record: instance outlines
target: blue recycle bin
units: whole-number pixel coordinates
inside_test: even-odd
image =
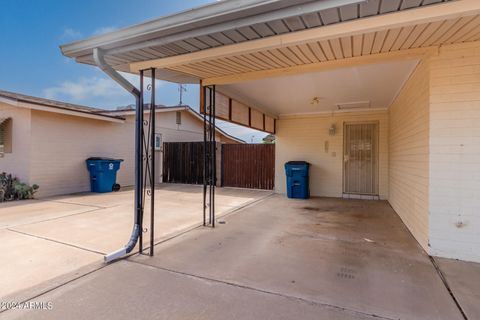
[[[303,161],[290,161],[285,163],[285,167],[287,187],[287,194],[288,198],[307,199],[310,197],[309,190],[309,169],[310,163]]]
[[[86,160],[87,169],[89,170],[90,176],[91,192],[105,193],[106,192],[118,191],[120,187],[116,182],[116,174],[120,167],[120,163],[124,160],[117,159],[93,157]]]

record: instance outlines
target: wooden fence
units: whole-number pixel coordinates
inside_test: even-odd
[[[197,184],[203,184],[203,153],[204,147],[203,142],[165,142],[163,145],[163,182],[172,183]]]
[[[221,179],[221,186],[232,187],[272,190],[274,186],[275,146],[267,144],[221,144],[221,155],[217,153],[217,168],[220,169],[217,174],[217,179]],[[165,142],[163,145],[163,182],[170,183],[197,184],[203,184],[203,142]]]
[[[274,186],[275,150],[275,144],[224,144],[222,147],[222,186],[247,188],[273,190]]]

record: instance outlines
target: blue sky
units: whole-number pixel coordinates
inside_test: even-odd
[[[95,67],[79,64],[61,54],[59,45],[109,31],[212,2],[207,0],[186,0],[182,1],[164,0],[47,0],[0,0],[0,41],[2,45],[0,51],[0,89],[10,91],[102,108],[112,108],[122,105],[127,105],[133,102],[132,97]],[[178,88],[176,84],[163,82],[158,85],[157,102],[167,105],[176,105],[179,101]],[[249,142],[258,142],[267,134],[230,124],[222,124],[223,128],[230,133],[234,134]],[[188,85],[183,101],[198,110],[198,86]],[[136,81],[131,76],[129,80]]]

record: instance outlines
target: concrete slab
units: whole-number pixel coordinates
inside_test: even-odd
[[[463,319],[460,313],[429,258],[406,229],[398,217],[386,202],[319,198],[307,200],[294,200],[275,195],[222,218],[225,224],[217,224],[217,228],[198,228],[156,246],[155,257],[136,255],[71,281],[64,281],[62,286],[29,301],[36,302],[52,302],[54,310],[12,310],[1,314],[8,319],[90,319],[94,318],[141,319],[368,319]],[[477,285],[470,285],[464,276],[476,279],[477,265],[452,265],[452,261],[441,261],[449,283],[467,312],[476,318]],[[63,223],[52,225],[45,223],[42,232],[47,232],[49,227],[83,233],[81,226],[99,218],[99,225],[104,223],[103,218],[114,216],[127,205],[120,204],[93,212],[57,219]],[[169,189],[164,192],[162,204],[172,212],[179,206],[187,212],[194,206],[196,191],[184,192]],[[236,191],[227,190],[223,197],[232,197],[223,204],[227,207],[244,201],[235,197]],[[60,236],[74,243],[84,240],[60,231],[49,236]],[[165,219],[182,224],[181,217],[165,213]],[[119,237],[115,232],[110,231],[110,237]],[[244,198],[255,197],[255,192]],[[85,215],[86,219],[75,220]],[[123,228],[121,222],[116,227]],[[119,216],[117,220],[126,220]]]
[[[477,263],[434,257],[447,282],[456,298],[466,315],[468,319],[480,319],[480,264]]]
[[[98,209],[98,208],[92,205],[80,205],[68,203],[59,203],[51,201],[35,200],[25,200],[27,201],[6,202],[0,204],[0,229],[33,223],[86,212]]]
[[[57,197],[51,200],[62,201],[59,205],[63,205],[67,203],[72,203],[84,205],[88,203],[104,207],[79,215],[74,215],[49,221],[23,225],[11,228],[13,230],[77,246],[91,251],[105,254],[124,246],[128,240],[133,224],[133,192],[128,192]],[[158,188],[155,199],[156,211],[155,227],[156,241],[169,237],[185,229],[199,224],[202,220],[202,190],[201,186],[179,185],[166,185]],[[216,213],[220,215],[241,205],[271,193],[261,191],[218,188],[216,198]],[[147,202],[144,220],[144,226],[148,229],[150,222],[149,207],[151,203]],[[144,240],[146,245],[149,240]]]
[[[299,298],[316,303],[333,305],[350,310],[393,319],[463,319],[429,259],[403,225],[398,217],[386,202],[334,199],[289,200],[277,194],[256,205],[226,218],[226,223],[213,230],[202,229],[191,232],[157,247],[155,257],[137,256],[130,258],[138,262],[187,274],[209,278]]]
[[[0,275],[1,279],[0,292],[0,299],[12,294],[40,284],[93,263],[101,259],[101,255],[96,254],[50,241],[37,238],[4,229],[0,231]]]
[[[45,200],[75,204],[101,206],[99,207],[108,208],[131,204],[133,200],[133,189],[130,187],[123,187],[120,192],[110,193],[83,193],[45,198]],[[159,184],[156,188],[158,194],[155,195],[163,199],[195,200],[197,203],[201,197],[203,191],[202,186],[197,185],[175,184]],[[261,194],[270,193],[265,191],[244,189],[228,188],[216,188],[217,194],[224,199],[229,199],[228,204],[235,206],[251,199],[256,198]]]
[[[133,189],[130,187],[123,187],[120,191],[116,192],[106,193],[94,193],[88,192],[72,194],[56,196],[49,197],[45,198],[41,198],[41,200],[55,201],[61,203],[67,203],[81,205],[95,205],[96,207],[105,208],[115,207],[131,203],[133,195]]]
[[[267,320],[300,319],[320,319],[343,320],[355,319],[364,320],[376,318],[343,309],[304,301],[297,299],[236,286],[216,281],[188,276],[126,261],[122,261],[89,275],[66,286],[35,299],[36,302],[52,302],[52,310],[11,310],[2,314],[2,318],[7,319],[77,319],[196,319],[220,320],[231,319],[263,319]]]
[[[66,282],[92,270],[85,265],[103,264],[103,254],[118,249],[127,243],[133,223],[133,190],[125,190],[117,193],[99,194],[77,194],[44,199],[2,204],[0,212],[0,261],[9,261],[0,265],[0,297],[12,296],[18,299],[32,296],[50,289],[61,283]],[[156,195],[156,233],[158,241],[171,236],[193,225],[198,225],[202,217],[202,190],[201,186],[176,185],[161,185]],[[270,194],[266,192],[251,190],[218,189],[217,208],[219,213],[226,212],[255,199]],[[149,213],[145,217],[145,227],[149,226]]]

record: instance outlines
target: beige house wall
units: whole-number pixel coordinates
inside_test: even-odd
[[[116,180],[122,185],[129,185],[133,181],[134,163],[126,155],[134,153],[134,137],[133,124],[128,121],[124,124],[83,118],[55,113],[38,111],[32,111],[31,134],[31,167],[30,180],[40,186],[38,197],[59,194],[63,194],[86,191],[90,190],[89,175],[84,159],[95,156],[118,158],[124,159]]]
[[[480,42],[441,47],[438,56],[431,59],[430,103],[430,225],[429,236],[431,254],[446,257],[480,262]]]
[[[398,95],[389,109],[389,202],[411,232],[424,249],[428,250],[429,206],[429,75],[428,62],[422,62],[417,67]]]
[[[378,121],[379,125],[379,195],[381,199],[388,199],[388,114],[384,111],[376,112],[345,113],[281,117],[277,122],[276,146],[275,191],[284,194],[286,190],[286,185],[284,167],[286,161],[303,160],[310,163],[310,192],[312,196],[341,197],[343,193],[343,123],[348,122],[363,122]],[[336,133],[333,137],[329,135],[329,128],[333,123],[336,127]],[[324,148],[328,143],[328,149]]]
[[[13,174],[23,182],[30,183],[30,145],[31,147],[30,139],[31,133],[30,129],[31,117],[31,111],[28,109],[13,107],[0,101],[0,118],[12,118],[12,153],[5,153],[3,157],[0,157],[0,172],[5,172]]]

